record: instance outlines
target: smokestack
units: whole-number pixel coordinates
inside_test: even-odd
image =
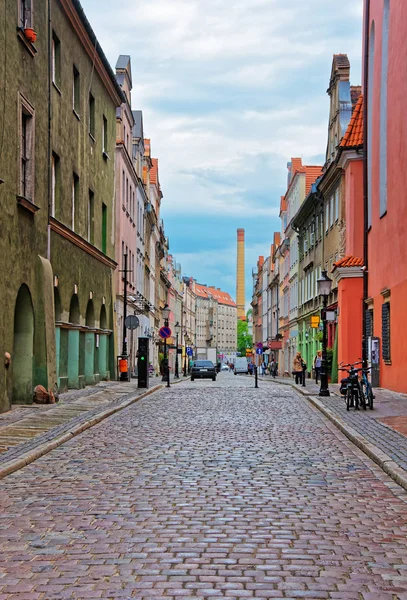
[[[245,258],[244,253],[245,229],[237,229],[237,262],[236,285],[236,293],[237,315],[238,320],[246,320],[245,307]]]

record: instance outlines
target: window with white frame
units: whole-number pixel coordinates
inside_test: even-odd
[[[19,195],[33,202],[34,202],[34,115],[34,109],[28,101],[20,95],[19,100],[19,108],[20,120],[19,124],[20,136],[19,144],[20,148],[20,176]]]
[[[325,233],[327,233],[329,229],[329,201],[326,201],[325,208]]]
[[[60,42],[54,31],[52,33],[52,82],[59,88],[61,84],[61,63],[60,46]]]
[[[339,195],[339,186],[338,186],[335,191],[335,217],[334,215],[335,221],[338,221],[339,217],[339,200],[340,202]]]
[[[79,177],[73,172],[72,181],[72,193],[71,216],[71,227],[74,232],[75,230],[75,224],[77,217],[78,212],[79,194]]]
[[[330,227],[333,225],[334,221],[334,201],[335,197],[333,193],[330,198],[330,221],[329,223]]]
[[[54,151],[52,155],[51,176],[51,216],[56,217],[59,212],[60,204],[60,192],[61,188],[60,171],[60,160],[58,155]]]

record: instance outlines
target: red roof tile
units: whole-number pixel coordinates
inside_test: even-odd
[[[312,184],[322,175],[322,166],[305,166],[306,178],[306,188],[305,195],[307,196],[311,189]]]
[[[333,267],[332,272],[337,268],[352,267],[362,267],[364,263],[362,259],[357,257],[351,256],[346,256],[334,263]]]
[[[346,132],[341,141],[340,147],[347,148],[352,148],[364,145],[363,144],[363,95],[360,95],[359,99],[356,105]]]
[[[287,203],[285,197],[286,196],[281,196],[280,203],[280,215],[281,217],[281,213],[286,211],[287,209]]]
[[[205,298],[209,298],[211,295],[219,304],[226,305],[236,307],[236,304],[228,293],[224,292],[217,288],[212,286],[206,286],[197,283],[195,286],[196,295]]]

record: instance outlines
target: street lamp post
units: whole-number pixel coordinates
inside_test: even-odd
[[[170,381],[169,362],[167,356],[167,345],[166,338],[164,338],[164,371],[163,375],[162,380],[167,382],[167,387],[170,387]],[[169,326],[170,309],[167,304],[162,310],[162,314],[164,321],[164,326],[167,327]]]
[[[326,312],[328,301],[328,297],[331,291],[332,281],[328,276],[325,270],[321,272],[321,276],[317,281],[317,287],[318,295],[323,296],[323,309],[322,314],[323,328],[322,351],[322,358],[320,378],[321,381],[320,386],[319,396],[330,396],[330,392],[328,386],[328,379],[327,348],[327,327]]]
[[[181,330],[181,326],[177,320],[177,322],[174,327],[174,328],[176,335],[176,351],[175,368],[175,372],[174,377],[178,379],[179,379],[179,370],[178,351],[178,342],[179,334]]]
[[[184,357],[184,361],[183,374],[185,378],[187,375],[187,361],[188,357],[187,353],[188,341],[188,335],[186,331],[184,334],[185,353]]]

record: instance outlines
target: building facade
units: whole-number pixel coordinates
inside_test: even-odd
[[[0,194],[8,196],[7,206],[10,213],[10,235],[3,242],[5,255],[13,254],[15,275],[5,297],[4,351],[11,355],[11,364],[4,378],[1,399],[1,410],[7,410],[12,402],[32,403],[34,387],[39,383],[48,389],[77,388],[110,377],[115,371],[113,332],[113,275],[116,265],[114,249],[114,159],[116,109],[125,100],[110,66],[77,0],[66,0],[47,4],[17,3],[18,11],[9,3],[10,14],[2,15],[11,29],[6,31],[9,58],[5,80],[10,79],[5,98],[8,116],[17,107],[16,119],[9,119],[2,124],[7,138],[7,148],[2,148],[2,163],[7,165]],[[37,40],[31,42],[23,31],[29,22],[35,25]],[[33,259],[27,258],[27,246]]]
[[[404,113],[406,81],[400,75],[400,62],[407,44],[406,32],[407,24],[407,15],[405,3],[400,1],[380,0],[365,2],[365,27],[364,34],[369,52],[365,59],[366,77],[364,94],[368,118],[364,125],[367,160],[367,227],[368,231],[367,252],[364,261],[367,290],[365,294],[366,322],[366,337],[378,337],[380,347],[379,352],[380,386],[402,392],[407,392],[404,363],[407,350],[407,339],[403,330],[405,303],[407,292],[407,251],[404,232],[407,215],[407,206],[404,200],[402,178],[407,151],[404,145],[406,125]]]
[[[196,359],[202,359],[207,358],[215,363],[219,360],[231,360],[236,356],[237,340],[237,309],[236,304],[228,294],[217,288],[196,283],[195,285],[196,303]]]

